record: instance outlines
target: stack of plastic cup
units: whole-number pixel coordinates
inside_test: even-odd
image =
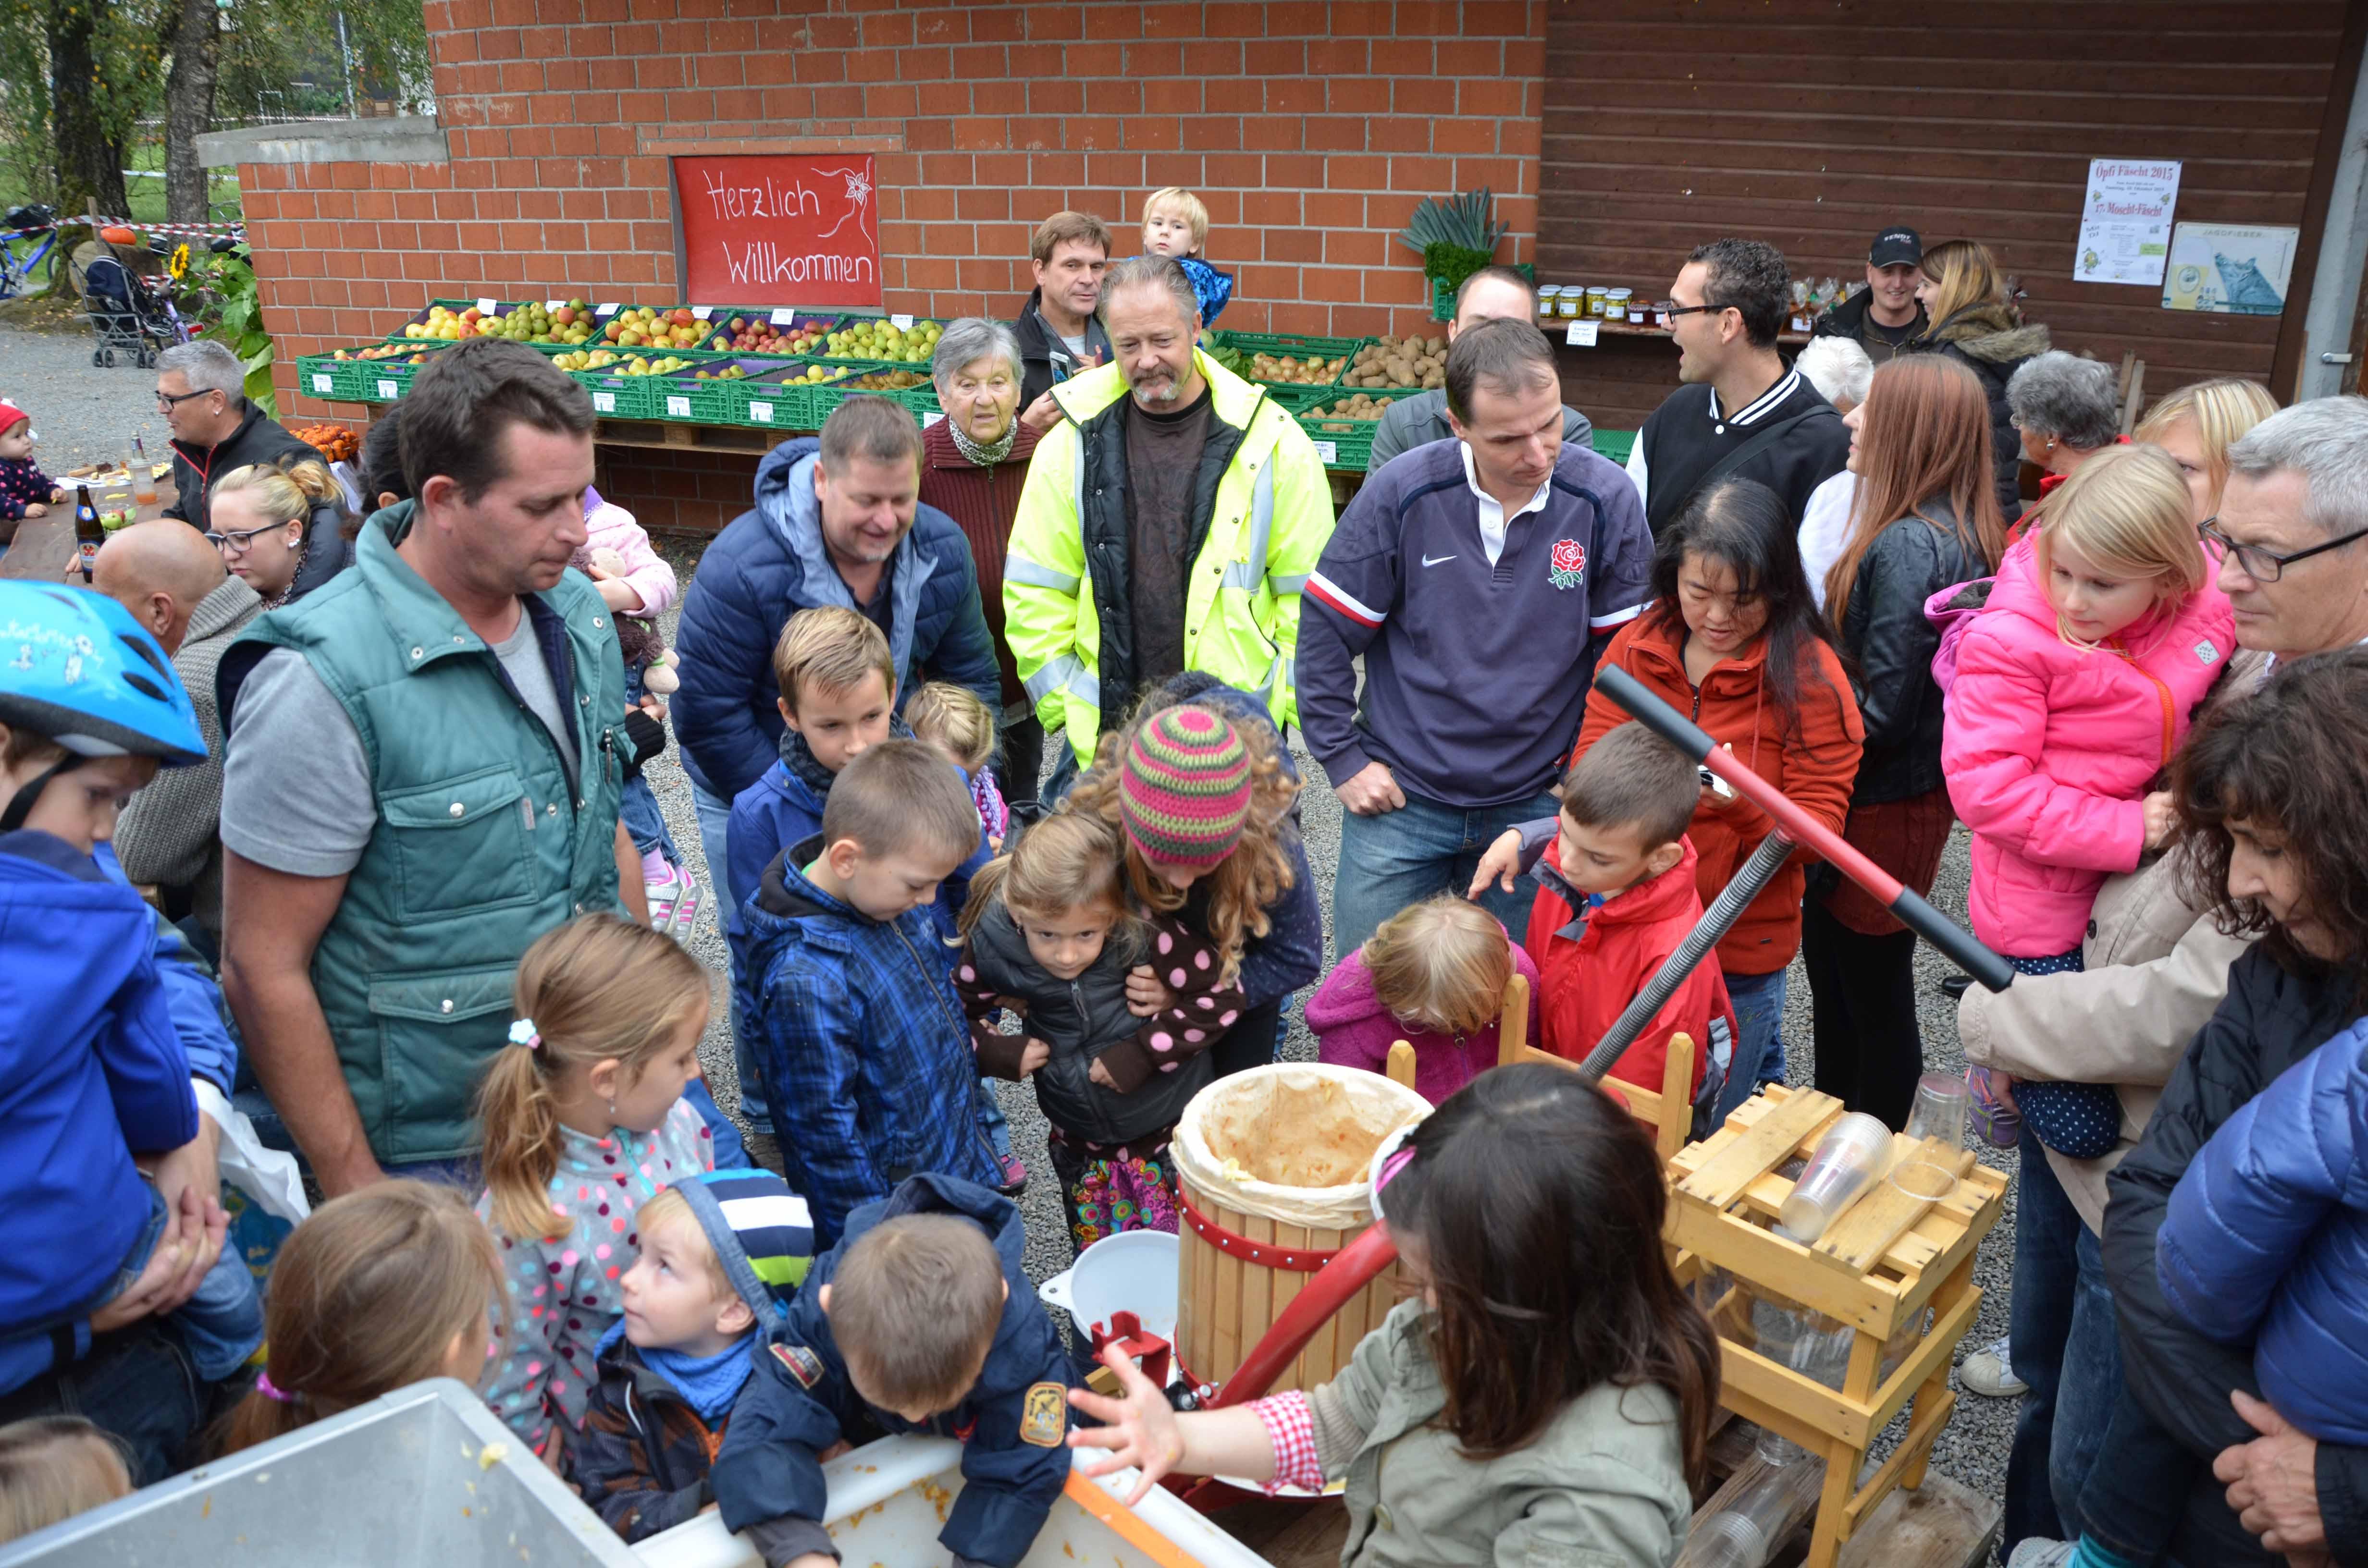
[[[1932,1072],[1920,1076],[1906,1132],[1916,1146],[1904,1155],[1889,1175],[1893,1184],[1912,1197],[1936,1200],[1948,1198],[1954,1189],[1964,1148],[1970,1092],[1966,1080],[1962,1075]]]
[[[1818,1144],[1780,1211],[1777,1233],[1803,1245],[1811,1245],[1887,1166],[1892,1148],[1892,1131],[1879,1119],[1861,1113],[1850,1113],[1841,1118]]]

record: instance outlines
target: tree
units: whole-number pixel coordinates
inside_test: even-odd
[[[51,135],[56,155],[59,205],[65,213],[80,215],[94,199],[105,216],[120,216],[127,210],[121,137],[108,133],[99,59],[110,0],[50,0],[47,31],[51,107]]]
[[[168,222],[203,224],[209,214],[209,174],[199,156],[196,139],[211,128],[219,77],[221,22],[215,0],[176,0],[166,9],[163,41],[172,59],[165,87],[165,166]]]

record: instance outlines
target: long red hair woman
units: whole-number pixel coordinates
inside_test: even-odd
[[[1952,813],[1941,769],[1942,698],[1930,671],[1940,635],[1923,611],[1932,594],[1989,574],[2001,553],[2004,527],[1993,486],[1988,405],[1981,381],[1953,358],[1926,354],[1899,358],[1877,370],[1865,401],[1844,419],[1853,434],[1849,466],[1859,479],[1849,535],[1826,583],[1826,607],[1850,673],[1865,735],[1843,836],[1919,894],[1930,892],[1951,828]],[[1802,949],[1814,999],[1816,1087],[1898,1128],[1904,1124],[1922,1066],[1912,971],[1915,936],[1864,892],[1821,866],[1804,905]]]

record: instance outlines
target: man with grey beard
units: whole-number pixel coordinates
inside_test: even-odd
[[[1182,270],[1169,258],[1151,255],[1113,265],[1103,279],[1099,313],[1111,345],[1111,361],[1052,389],[1064,419],[1045,436],[1031,462],[1005,561],[1006,639],[1047,733],[1067,739],[1045,799],[1054,799],[1101,733],[1121,722],[1139,694],[1186,670],[1203,672],[1258,698],[1279,727],[1294,719],[1293,674],[1302,588],[1334,526],[1328,482],[1310,439],[1277,403],[1195,350],[1198,302]]]

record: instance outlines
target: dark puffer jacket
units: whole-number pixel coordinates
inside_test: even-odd
[[[770,654],[788,619],[800,609],[829,605],[857,608],[825,549],[814,479],[820,442],[802,437],[782,442],[761,461],[756,480],[756,506],[728,525],[707,548],[684,601],[675,643],[683,666],[672,710],[684,767],[695,784],[727,803],[773,766],[783,730]],[[993,713],[999,708],[1000,682],[968,545],[954,521],[925,504],[888,563],[891,626],[888,639],[902,700],[925,678],[940,678],[973,690]]]
[[[2368,1446],[2368,1298],[2359,1287],[2368,1277],[2368,1064],[2362,1054],[2368,1026],[2355,1024],[2281,1076],[2221,1128],[2180,1178],[2157,1242],[2157,1269],[2166,1297],[2190,1324],[2218,1341],[2257,1343],[2255,1364],[2266,1397],[2290,1421],[2315,1438]]]
[[[2220,1128],[2281,1074],[2360,1017],[2356,973],[2292,973],[2258,944],[2229,966],[2227,995],[2176,1068],[2140,1143],[2109,1176],[2102,1256],[2117,1311],[2124,1379],[2138,1403],[2175,1439],[2205,1464],[2225,1449],[2259,1436],[2232,1410],[2230,1390],[2258,1393],[2251,1346],[2222,1344],[2194,1329],[2164,1296],[2158,1275],[2158,1236],[2179,1180]],[[2320,1442],[2316,1465],[2317,1490],[2329,1549],[2341,1564],[2368,1562],[2368,1449]],[[2222,1487],[2206,1483],[2189,1498],[2169,1556],[2180,1562],[2258,1562],[2271,1560],[2226,1506]]]
[[[955,969],[955,983],[970,1017],[981,1070],[1016,1080],[1023,1037],[996,1033],[987,1026],[1005,997],[1019,1003],[1027,1019],[1023,1033],[1046,1042],[1052,1056],[1033,1076],[1040,1104],[1048,1120],[1065,1133],[1107,1146],[1125,1143],[1174,1127],[1187,1103],[1213,1076],[1210,1050],[1236,1018],[1243,1005],[1238,983],[1215,983],[1220,966],[1213,946],[1170,915],[1152,918],[1142,945],[1111,940],[1093,965],[1074,980],[1063,981],[1038,964],[999,896],[981,912]],[[1131,966],[1152,962],[1178,994],[1176,1006],[1146,1019],[1130,1011],[1125,986]],[[1092,1083],[1089,1071],[1099,1059],[1117,1087]]]
[[[162,509],[162,516],[181,518],[204,532],[211,528],[210,491],[212,483],[237,469],[251,465],[275,465],[284,460],[324,460],[314,448],[299,439],[250,401],[239,425],[227,438],[210,449],[171,440],[173,482],[177,493],[176,500]]]
[[[2012,425],[2005,391],[2016,369],[2051,347],[2049,329],[2044,324],[2021,324],[2008,306],[1985,302],[1959,310],[1910,346],[1912,351],[1941,353],[1964,363],[1981,380],[1989,405],[1995,480],[2002,517],[2011,524],[2022,511],[2019,487],[2020,438]]]
[[[1988,574],[1991,565],[1960,539],[1947,498],[1936,495],[1924,503],[1923,513],[1898,519],[1879,532],[1861,561],[1839,631],[1866,737],[1850,802],[1860,806],[1914,798],[1942,786],[1943,701],[1931,670],[1941,632],[1925,615],[1925,601],[1937,592]]]

